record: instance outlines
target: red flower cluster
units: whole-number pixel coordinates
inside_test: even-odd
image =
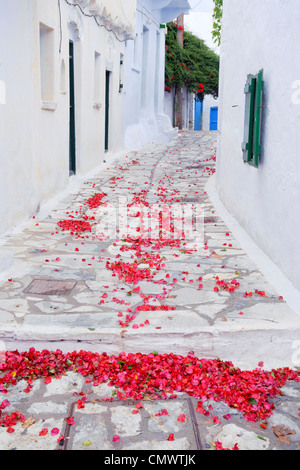
[[[265,291],[255,290],[255,293],[262,296],[265,296]]]
[[[159,354],[155,352],[147,355],[140,353],[127,355],[123,352],[118,355],[109,356],[105,353],[99,353],[84,351],[65,353],[59,350],[54,351],[44,350],[40,352],[31,347],[28,352],[6,351],[5,356],[6,360],[0,366],[1,375],[0,383],[8,387],[15,384],[22,379],[26,379],[30,388],[34,379],[52,377],[59,378],[70,370],[75,371],[92,381],[95,386],[105,381],[110,386],[119,388],[123,399],[130,399],[141,400],[146,396],[156,399],[176,397],[176,392],[184,392],[199,400],[196,411],[209,417],[209,411],[205,409],[204,404],[206,400],[223,401],[229,406],[243,412],[245,420],[254,422],[268,418],[272,413],[275,405],[268,400],[280,394],[280,388],[289,380],[299,381],[299,373],[288,368],[273,369],[270,373],[259,368],[249,371],[243,371],[236,367],[229,361],[224,362],[219,359],[199,359],[191,352],[185,357],[173,354]],[[23,420],[22,414],[18,413],[1,419],[1,423],[11,427],[18,419]],[[82,398],[80,406],[85,403]]]
[[[237,443],[231,448],[233,449],[228,448],[224,448],[222,442],[218,441],[215,441],[213,445],[216,451],[217,450],[239,450],[238,444]]]
[[[233,281],[227,282],[223,280],[220,280],[218,276],[216,276],[216,281],[217,279],[216,285],[220,287],[215,287],[214,290],[218,292],[219,288],[226,290],[230,292],[234,292],[236,288],[238,288],[240,284],[239,283],[236,279],[231,280]]]
[[[24,422],[25,420],[25,416],[19,411],[10,414],[2,417],[0,413],[0,426],[5,427],[7,428],[7,432],[9,433],[13,433],[15,431],[14,426],[19,422]]]
[[[70,231],[72,235],[73,234],[79,234],[87,231],[91,232],[91,223],[85,220],[65,219],[67,220],[62,220],[58,222],[58,226],[62,228],[62,231]]]
[[[172,23],[178,30],[183,31],[184,31],[184,26],[182,25],[177,26],[179,25],[174,21],[172,21]]]
[[[140,192],[136,193],[134,191],[133,195],[133,199],[132,202],[128,205],[129,207],[134,206],[138,206],[143,205],[147,207],[150,207],[150,205],[145,199],[147,192],[146,190],[141,190]]]
[[[187,65],[182,62],[178,62],[178,65],[181,65],[182,67],[187,69],[188,70],[190,69],[188,68],[190,67],[186,66]]]
[[[107,261],[106,268],[113,271],[113,276],[117,275],[120,280],[124,280],[124,282],[132,284],[137,284],[141,280],[147,279],[151,279],[152,275],[150,269],[146,268],[140,269],[136,261],[133,263],[126,263],[122,261],[112,262]]]
[[[129,323],[133,321],[136,317],[135,315],[126,314],[125,321],[120,320],[118,321],[119,325],[123,328],[126,328],[129,324]],[[119,316],[123,316],[122,312],[119,312]]]
[[[145,305],[139,306],[135,308],[135,312],[142,311],[163,311],[172,310],[176,310],[176,307],[172,306],[165,305],[161,305],[157,306],[151,305],[147,304],[149,305]]]
[[[102,204],[102,199],[108,194],[104,193],[97,193],[92,197],[87,200],[87,204],[88,204],[90,209],[97,208]]]
[[[58,226],[64,231],[70,231],[70,235],[79,235],[85,232],[91,232],[92,228],[91,222],[95,220],[95,217],[90,217],[86,215],[82,214],[80,219],[74,219],[73,215],[69,215],[69,219],[62,220],[58,222]],[[87,200],[86,203],[90,209],[94,209],[98,208],[102,203],[103,205],[102,199],[108,194],[104,193],[97,193]]]

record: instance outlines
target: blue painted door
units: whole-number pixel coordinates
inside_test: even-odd
[[[211,131],[216,130],[218,130],[218,107],[211,107],[210,110],[210,129]]]
[[[201,130],[201,122],[203,110],[203,102],[196,100],[195,101],[195,116],[194,129],[195,131],[200,130]]]

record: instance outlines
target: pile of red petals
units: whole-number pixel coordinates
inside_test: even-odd
[[[146,200],[145,198],[147,194],[147,191],[145,190],[141,190],[141,191],[137,193],[135,191],[133,194],[133,199],[131,203],[127,205],[130,207],[133,206],[138,206],[142,205],[147,207],[151,206],[150,205]]]
[[[196,410],[208,417],[210,412],[205,409],[204,402],[210,400],[218,402],[223,401],[229,406],[242,412],[246,420],[254,422],[268,418],[272,413],[275,405],[269,400],[281,394],[280,389],[289,380],[299,381],[299,373],[288,368],[274,369],[270,372],[257,367],[252,371],[243,371],[236,367],[229,361],[225,362],[219,359],[199,359],[191,352],[185,357],[180,355],[151,353],[147,355],[140,353],[119,354],[110,356],[105,353],[99,353],[84,351],[64,353],[60,350],[52,351],[44,350],[40,352],[31,347],[28,352],[9,351],[5,352],[6,360],[0,366],[1,377],[0,381],[2,393],[6,393],[8,388],[22,379],[27,380],[29,390],[36,379],[59,378],[70,370],[79,373],[95,386],[107,381],[109,386],[119,388],[123,399],[130,399],[141,400],[147,396],[153,399],[162,399],[175,398],[177,392],[184,392],[199,400]]]
[[[85,220],[65,219],[67,220],[62,220],[58,222],[58,226],[63,230],[61,231],[70,231],[72,235],[73,234],[79,234],[87,231],[91,232],[91,223]]]
[[[156,311],[160,310],[161,311],[172,310],[176,310],[176,308],[175,306],[161,305],[157,306],[151,305],[145,305],[145,304],[135,308],[135,312],[142,311]]]
[[[237,288],[240,286],[239,282],[235,279],[229,282],[223,281],[225,280],[220,280],[217,275],[216,280],[216,286],[214,290],[218,292],[219,288],[226,290],[229,292],[234,292],[236,288]]]
[[[104,193],[96,193],[95,195],[87,200],[87,204],[88,204],[90,209],[98,208],[102,203],[103,205],[102,199],[108,194]]]
[[[140,269],[136,261],[133,263],[126,263],[122,261],[112,262],[107,261],[106,268],[114,272],[112,276],[117,275],[119,279],[127,283],[132,284],[136,284],[140,281],[146,279],[150,279],[153,277],[149,268]]]
[[[231,449],[229,448],[224,448],[223,443],[219,441],[215,441],[213,445],[214,449],[217,450],[239,450],[238,444],[237,443],[235,444],[234,445]]]
[[[13,433],[15,429],[14,430],[14,426],[16,426],[18,422],[22,422],[22,424],[25,420],[25,415],[18,411],[4,416],[2,417],[1,413],[0,415],[0,426],[3,427],[7,428],[7,432],[9,433]]]

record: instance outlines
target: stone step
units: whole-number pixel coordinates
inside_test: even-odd
[[[23,325],[19,325],[14,321],[9,322],[9,317],[5,324],[0,324],[0,339],[7,349],[18,344],[22,351],[34,346],[39,349],[47,344],[60,349],[67,345],[73,349],[82,349],[116,354],[122,351],[148,354],[156,350],[160,353],[168,353],[172,351],[185,356],[192,350],[197,357],[221,358],[233,362],[235,366],[242,368],[255,368],[262,360],[268,369],[288,366],[292,368],[300,365],[300,323],[285,306],[285,320],[270,323],[269,319],[258,321],[254,319],[221,319],[213,325],[205,324],[202,319],[188,309],[176,310],[168,312],[141,312],[129,326],[122,328],[116,321],[116,312],[106,312],[90,314],[84,313],[56,315],[27,315]],[[147,319],[150,325],[140,326]],[[138,328],[132,328],[134,323]]]

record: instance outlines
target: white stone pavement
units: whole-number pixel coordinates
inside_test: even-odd
[[[288,366],[292,368],[300,367],[300,312],[287,303],[281,292],[264,275],[257,264],[241,246],[208,195],[215,169],[216,133],[184,132],[168,145],[151,144],[137,151],[121,155],[98,174],[86,180],[54,205],[48,214],[38,214],[23,227],[2,238],[2,248],[5,270],[1,273],[0,302],[0,340],[5,349],[23,351],[33,346],[37,349],[60,349],[65,352],[79,349],[116,354],[122,352],[171,353],[186,355],[192,350],[197,357],[214,358],[231,361],[241,369],[253,369],[262,361],[266,369]],[[86,201],[96,193],[105,193],[105,207],[120,208],[120,198],[127,198],[126,202],[134,202],[135,195],[148,204],[179,204],[181,209],[197,208],[203,216],[201,224],[204,246],[195,251],[182,245],[144,248],[144,259],[139,258],[138,270],[148,269],[146,277],[135,284],[121,280],[107,267],[107,263],[119,262],[131,263],[139,256],[117,231],[110,237],[96,237],[94,232],[85,232],[79,237],[58,227],[58,221],[98,216],[97,211],[87,208]],[[93,402],[82,411],[75,410],[81,423],[70,437],[72,448],[118,449],[121,445],[110,441],[114,432],[123,436],[122,449],[196,449],[197,445],[187,402],[183,396],[183,400],[170,404],[169,415],[156,422],[155,413],[161,404],[149,402],[139,415],[128,414],[123,405],[118,411],[118,421],[113,422],[116,404]],[[25,432],[20,426],[13,437],[1,430],[0,441],[3,448],[52,448],[55,444],[52,435],[42,439],[36,437],[38,427],[63,427],[74,389],[79,390],[84,386],[78,377],[67,379],[65,390],[60,380],[57,390],[46,392],[45,385],[37,381],[31,395],[23,405],[28,413],[36,416],[36,423]],[[264,431],[258,427],[250,429],[243,427],[241,414],[236,413],[236,421],[232,423],[223,422],[221,427],[209,426],[196,417],[204,447],[218,439],[230,445],[238,440],[243,447],[267,449],[278,445],[273,434],[257,439]],[[294,402],[279,403],[283,411],[273,417],[274,424],[283,423],[296,431],[292,438],[296,446],[300,439],[296,411],[299,407],[299,389],[295,385],[286,392]],[[174,417],[184,411],[190,417],[184,429],[179,429],[177,442],[161,441],[156,437],[179,426]],[[161,262],[149,268],[148,255],[159,254]],[[138,219],[134,206],[127,216],[131,225]],[[226,404],[218,404],[220,413],[226,415]],[[146,305],[154,305],[156,310],[138,310]],[[15,392],[15,405],[19,404],[21,393]],[[136,315],[124,325],[126,315]]]
[[[264,361],[266,367],[295,366],[299,360],[297,356],[300,326],[300,314],[289,306],[278,289],[273,286],[239,244],[212,204],[207,194],[206,186],[215,169],[216,133],[183,133],[169,145],[150,145],[136,152],[122,155],[100,174],[86,181],[65,198],[45,217],[32,219],[21,232],[6,236],[2,249],[14,255],[13,263],[2,275],[1,292],[0,339],[4,340],[8,349],[17,344],[22,350],[31,345],[57,345],[66,349],[73,347],[79,342],[81,347],[113,353],[124,351],[151,353],[154,343],[160,352],[175,351],[180,354],[186,354],[192,349],[198,357],[220,357],[244,368],[254,368],[259,361]],[[203,226],[206,249],[198,252],[185,252],[181,249],[167,246],[157,250],[166,265],[152,277],[139,282],[142,291],[128,295],[133,287],[112,276],[112,271],[106,269],[106,262],[116,260],[118,255],[126,262],[132,261],[132,250],[124,251],[125,242],[110,236],[100,240],[90,234],[79,238],[57,228],[57,222],[72,215],[76,218],[86,212],[84,202],[96,192],[107,193],[106,201],[117,207],[121,197],[133,198],[133,193],[146,190],[145,199],[150,203],[164,200],[165,195],[185,208],[194,201],[204,207],[205,222]],[[52,295],[38,295],[37,291],[27,289],[36,280],[70,280],[75,286],[67,293]],[[140,292],[152,296],[147,300],[155,305],[164,304],[177,310],[139,311],[136,320],[124,328],[120,328],[118,312],[122,310],[124,319],[128,308],[134,313],[134,309],[143,304]],[[238,281],[240,286],[232,293],[225,289],[214,290],[217,276],[225,282]],[[145,319],[150,323],[135,330],[133,324],[144,324]],[[102,293],[107,293],[107,299],[102,300]],[[252,296],[245,296],[245,292],[252,292]],[[254,291],[265,292],[263,296]]]

